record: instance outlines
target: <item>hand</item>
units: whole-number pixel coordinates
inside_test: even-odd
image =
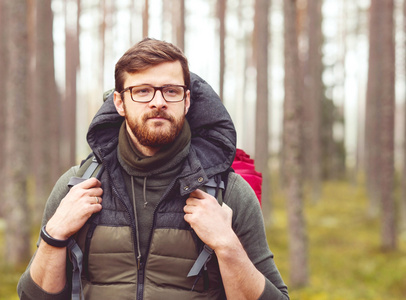
[[[228,244],[231,240],[235,238],[235,234],[232,228],[232,209],[224,203],[221,207],[216,198],[200,190],[196,190],[190,194],[190,196],[186,201],[186,205],[184,208],[185,215],[184,217],[185,221],[189,223],[193,229],[202,241],[214,250],[215,250]]]
[[[68,194],[63,198],[54,214],[48,222],[46,226],[46,230],[53,238],[58,239],[65,240],[76,233],[94,213],[99,212],[102,208],[101,204],[103,191],[101,187],[101,182],[94,177],[72,187]]]

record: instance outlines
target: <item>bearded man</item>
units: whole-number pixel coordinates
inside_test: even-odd
[[[57,182],[46,204],[37,251],[18,284],[18,293],[21,299],[71,299],[83,295],[87,299],[289,299],[287,289],[277,269],[267,243],[261,211],[257,198],[247,182],[230,169],[236,150],[236,133],[230,117],[218,97],[205,81],[189,72],[187,59],[179,49],[170,43],[146,38],[132,47],[117,62],[115,70],[115,91],[109,95],[90,125],[87,138],[95,159],[103,167],[96,178],[89,178],[69,188],[70,180],[82,175],[84,168],[72,167]],[[213,177],[217,185],[215,195],[207,194],[206,187]]]

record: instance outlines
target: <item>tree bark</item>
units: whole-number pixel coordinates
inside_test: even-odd
[[[292,287],[299,287],[307,285],[308,281],[307,246],[303,209],[302,172],[302,167],[300,155],[301,151],[301,96],[300,86],[302,87],[301,81],[296,24],[296,0],[284,0],[284,25],[285,31],[284,35],[285,71],[285,77],[284,81],[285,91],[284,114],[284,133],[285,171],[288,213],[289,241],[290,273],[290,281]]]
[[[77,92],[77,73],[80,65],[79,54],[79,33],[78,20],[80,12],[80,2],[77,0],[67,0],[75,3],[77,7],[77,12],[76,16],[69,16],[67,9],[65,12],[65,46],[66,50],[65,63],[65,97],[62,105],[63,113],[61,118],[62,122],[61,127],[62,131],[61,138],[62,136],[61,158],[63,170],[69,168],[71,165],[76,163],[76,114]]]
[[[258,171],[262,173],[262,209],[266,223],[270,223],[271,219],[271,203],[270,182],[269,159],[269,113],[268,72],[268,49],[269,43],[268,18],[269,0],[255,0],[255,24],[254,28],[255,36],[254,41],[256,52],[256,67],[257,71],[256,90],[257,94],[256,109],[256,116],[255,120],[256,124],[255,137],[255,158]]]
[[[321,8],[322,0],[313,0],[308,2],[307,13],[308,28],[307,32],[308,40],[308,54],[306,64],[306,81],[305,79],[306,91],[305,106],[303,112],[305,113],[304,134],[309,146],[303,149],[306,156],[306,162],[305,166],[308,171],[312,189],[312,197],[313,201],[319,201],[321,194],[321,122],[323,94],[322,73],[322,60],[321,49],[323,40],[321,24],[322,20]],[[331,156],[329,159],[333,159]]]
[[[142,27],[143,38],[148,37],[149,31],[149,1],[147,0],[144,1],[143,18],[143,29]]]
[[[381,129],[380,136],[381,148],[380,157],[381,159],[380,184],[382,211],[382,228],[381,235],[383,248],[389,250],[394,250],[397,246],[396,221],[396,211],[393,193],[394,185],[394,134],[395,102],[395,57],[394,34],[394,1],[392,0],[382,1],[382,8],[380,12],[383,17],[381,42],[382,46],[382,57],[380,57],[382,64],[382,72],[380,75],[380,85],[382,94],[381,103],[382,101],[381,120],[380,125]]]
[[[382,67],[381,60],[383,56],[382,42],[381,38],[383,34],[382,29],[382,22],[381,13],[383,0],[372,0],[370,8],[369,35],[369,63],[366,99],[365,134],[365,159],[367,188],[369,199],[369,215],[376,216],[379,211],[380,187],[378,174],[380,173],[380,144],[379,135],[380,130],[381,106],[382,91],[380,87],[382,76]]]
[[[42,212],[45,202],[55,180],[60,173],[59,162],[59,109],[60,101],[55,80],[54,61],[53,24],[53,13],[51,7],[51,0],[36,0],[36,27],[35,41],[35,75],[33,81],[33,105],[31,105],[32,115],[32,128],[31,132],[32,148],[33,171],[35,180],[35,193],[34,222],[37,223],[41,221]]]
[[[5,122],[5,172],[4,191],[6,224],[5,239],[5,256],[7,262],[13,266],[28,259],[30,255],[30,241],[29,210],[27,200],[27,168],[29,164],[28,157],[29,146],[28,141],[28,111],[27,86],[28,66],[27,7],[27,1],[23,0],[5,1],[7,24],[7,60],[13,63],[8,64],[6,81]]]
[[[404,137],[403,146],[403,166],[401,183],[402,195],[400,201],[399,227],[401,232],[406,232],[406,106],[405,103],[403,108],[404,110],[403,114],[404,116],[404,121],[403,126],[404,124],[403,139]],[[405,35],[406,33],[406,1],[404,1],[403,4],[403,29]],[[406,42],[405,40],[404,46],[406,49]],[[406,75],[406,65],[405,68],[404,72]],[[406,54],[404,58],[406,62]]]
[[[173,17],[176,21],[176,44],[183,52],[185,49],[185,0],[178,0],[178,11],[176,15],[173,15]]]
[[[6,30],[0,30],[0,70],[7,70],[7,58],[6,45],[5,41],[7,41]],[[5,166],[5,159],[3,159],[5,156],[5,143],[3,142],[0,145],[0,178],[1,182],[5,182],[4,174],[5,172],[4,168]],[[5,101],[0,101],[0,128],[4,129],[5,127],[6,110]],[[5,20],[6,16],[5,9],[5,1],[1,0],[0,3],[0,28],[6,28],[6,24]],[[0,94],[5,95],[6,88],[5,81],[7,76],[4,76],[5,72],[0,72]],[[0,200],[0,218],[5,217],[4,210],[4,202]],[[5,141],[5,131],[0,129],[0,140]],[[4,195],[3,197],[4,190],[0,190],[0,199],[5,199]]]
[[[219,64],[220,62],[219,81],[219,95],[221,100],[224,101],[223,99],[224,95],[224,85],[225,63],[225,50],[226,28],[226,0],[218,0],[217,5],[217,12],[219,23],[219,35],[220,55],[220,59]]]

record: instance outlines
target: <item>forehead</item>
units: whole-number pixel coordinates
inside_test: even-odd
[[[126,73],[124,85],[125,87],[144,84],[148,84],[156,86],[160,86],[168,84],[179,84],[181,85],[185,84],[183,75],[183,71],[181,65],[179,61],[173,62],[166,62],[156,65],[135,73]]]

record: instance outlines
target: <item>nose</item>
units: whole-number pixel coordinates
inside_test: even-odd
[[[152,108],[158,108],[160,109],[165,108],[167,107],[167,103],[165,99],[163,98],[162,91],[160,90],[156,90],[154,97],[149,103],[149,106]]]

